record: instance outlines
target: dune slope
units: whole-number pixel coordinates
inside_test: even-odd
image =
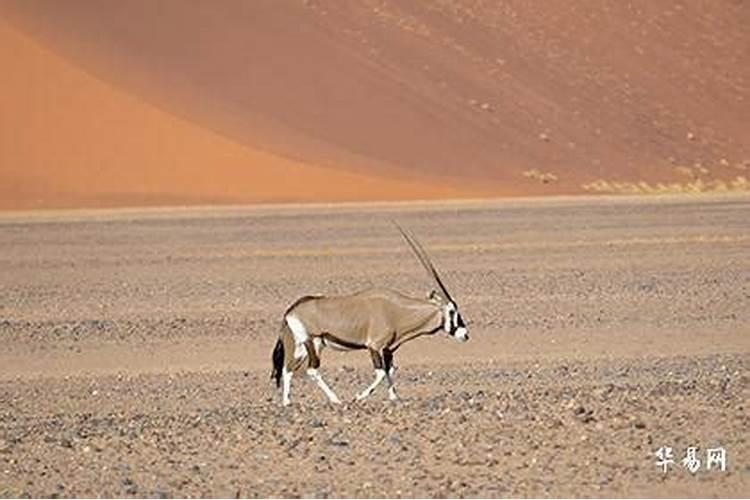
[[[242,145],[190,122],[175,117],[135,97],[111,87],[56,56],[6,24],[0,23],[0,66],[7,69],[0,94],[0,208],[20,208],[215,203],[258,201],[305,201],[403,198],[416,195],[425,198],[461,195],[460,190],[404,179],[352,172],[295,161]]]
[[[127,2],[72,1],[68,2],[3,0],[0,10],[12,24],[58,55],[118,89],[201,128],[215,131],[241,145],[305,163],[384,177],[408,176],[422,183],[460,186],[462,192],[477,195],[576,193],[597,180],[657,183],[731,180],[747,174],[750,158],[749,122],[750,34],[745,28],[750,9],[744,2],[555,1],[539,3],[511,0],[503,2],[362,0],[343,4],[321,0],[195,2],[134,0]],[[398,196],[421,197],[421,188]],[[304,192],[293,192],[292,199],[305,199]]]

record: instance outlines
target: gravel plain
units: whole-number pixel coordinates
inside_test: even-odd
[[[518,496],[744,496],[749,491],[748,366],[750,355],[750,200],[746,196],[648,198],[567,198],[501,201],[19,213],[0,214],[0,497],[128,496],[133,497],[216,496],[495,497]],[[372,377],[367,354],[324,352],[322,374],[346,403],[332,407],[308,380],[294,379],[292,406],[283,409],[269,379],[270,355],[284,308],[300,295],[345,293],[370,286],[389,286],[422,296],[430,285],[389,221],[394,218],[421,237],[469,323],[473,339],[462,345],[442,336],[419,339],[396,353],[396,381],[402,400],[391,404],[382,390],[360,404],[350,400]],[[706,470],[706,450],[717,446],[727,449],[727,471]],[[693,475],[680,464],[688,446],[696,446],[703,466]],[[663,475],[654,452],[663,445],[673,447],[675,464]]]

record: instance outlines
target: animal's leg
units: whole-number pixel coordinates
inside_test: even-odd
[[[340,400],[337,396],[324,381],[318,370],[320,363],[318,353],[312,340],[307,340],[304,345],[307,350],[309,363],[308,364],[307,375],[313,380],[314,380],[327,397],[331,403],[339,404]]]
[[[304,347],[306,351],[308,359],[308,368],[318,369],[320,365],[320,360],[319,353],[312,339],[307,339],[304,343]]]
[[[290,397],[291,380],[294,372],[288,370],[285,365],[282,369],[282,403],[285,407],[290,404]]]
[[[393,364],[393,353],[390,349],[386,348],[383,352],[384,369],[386,374],[386,381],[388,385],[388,396],[390,400],[394,401],[398,399],[398,396],[396,392],[394,382],[393,380],[395,372],[395,367]]]
[[[370,349],[370,353],[372,358],[373,364],[375,371],[375,378],[372,384],[365,389],[357,396],[356,400],[362,400],[369,396],[387,375],[384,365],[383,358],[378,351]]]
[[[294,315],[288,315],[285,319],[286,326],[282,339],[284,343],[285,358],[282,373],[282,403],[285,407],[290,404],[290,397],[291,381],[294,373],[301,365],[304,361],[306,351],[303,342],[308,338],[304,325]]]
[[[362,400],[369,396],[374,390],[382,381],[386,376],[385,370],[381,369],[375,369],[375,378],[372,384],[369,386],[359,394],[357,396],[356,400]]]
[[[308,376],[316,382],[321,389],[326,395],[331,403],[337,404],[341,403],[340,399],[336,395],[325,382],[317,369],[310,368],[307,370]]]
[[[302,353],[299,353],[293,337],[288,328],[286,328],[281,336],[284,349],[284,359],[281,372],[282,392],[282,403],[285,407],[290,404],[290,394],[292,377],[300,360],[298,359],[300,355],[304,356],[304,348]]]

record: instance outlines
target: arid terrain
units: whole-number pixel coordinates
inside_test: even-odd
[[[750,191],[750,29],[750,5],[744,1],[550,0],[544,2],[455,0],[362,0],[344,3],[328,0],[183,1],[179,0],[104,2],[96,0],[0,0],[0,209],[54,208],[273,202],[402,200],[595,193]]]
[[[743,496],[749,491],[748,364],[750,353],[750,199],[745,196],[520,199],[512,201],[246,207],[65,212],[5,213],[0,223],[0,496],[640,496]],[[401,402],[388,402],[383,388],[363,403],[350,400],[373,377],[367,354],[324,352],[322,374],[346,402],[334,408],[305,377],[294,379],[292,406],[283,409],[269,379],[270,353],[284,309],[301,294],[342,293],[374,285],[395,287],[419,296],[429,292],[429,282],[389,221],[396,218],[422,238],[469,323],[472,339],[463,345],[441,335],[415,341],[395,354]],[[727,451],[727,471],[706,470],[706,449],[720,447]],[[680,464],[687,446],[697,446],[701,466],[694,476]],[[653,453],[662,446],[673,447],[675,464],[663,475]]]

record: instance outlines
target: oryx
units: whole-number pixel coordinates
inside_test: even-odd
[[[272,374],[277,386],[282,386],[282,403],[288,406],[292,375],[306,364],[308,377],[314,380],[332,403],[340,403],[339,399],[319,374],[321,349],[326,346],[342,351],[367,349],[371,356],[375,371],[375,380],[357,396],[358,400],[364,399],[385,379],[388,385],[388,395],[391,400],[397,399],[393,381],[393,353],[404,343],[420,336],[433,334],[441,330],[460,341],[468,341],[468,332],[455,301],[451,297],[423,248],[411,233],[396,224],[402,235],[437,286],[427,298],[415,298],[390,289],[373,288],[349,295],[337,296],[305,296],[294,302],[285,312],[279,337],[272,354],[273,367]]]

